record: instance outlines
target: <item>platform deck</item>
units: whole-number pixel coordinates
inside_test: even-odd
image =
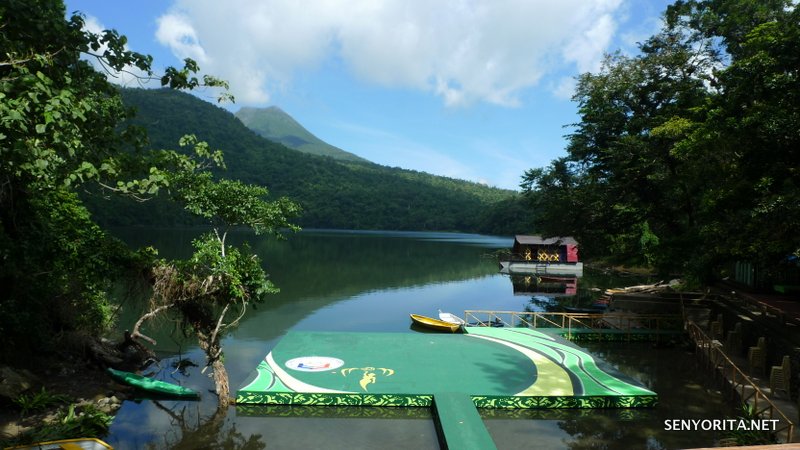
[[[467,394],[478,408],[579,408],[650,407],[657,403],[657,395],[637,382],[616,373],[583,349],[554,334],[523,328],[468,327],[463,334],[291,332],[265,358],[237,394],[236,404],[358,405],[363,406],[431,406],[435,394],[445,392]]]

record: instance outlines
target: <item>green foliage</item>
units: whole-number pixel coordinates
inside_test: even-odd
[[[51,338],[57,333],[74,332],[97,333],[104,329],[109,319],[109,306],[105,293],[111,282],[128,263],[127,251],[121,243],[108,237],[92,221],[75,194],[64,189],[51,191],[42,190],[37,197],[18,196],[15,202],[13,227],[0,228],[0,238],[3,242],[2,253],[5,262],[0,270],[4,287],[0,304],[0,332],[4,337],[3,353],[49,350]]]
[[[91,405],[86,405],[78,406],[73,404],[59,414],[51,425],[40,430],[35,437],[35,441],[42,441],[50,439],[63,439],[87,437],[99,437],[104,436],[107,432],[114,418],[103,412]]]
[[[747,425],[746,429],[739,430],[739,429],[728,430],[723,433],[725,439],[732,440],[740,446],[778,444],[777,436],[774,433],[769,431],[753,430]],[[745,403],[741,405],[739,415],[733,419],[744,421],[748,425],[753,421],[760,421],[764,419],[756,413],[754,406]]]
[[[495,202],[484,208],[479,217],[480,221],[478,226],[477,231],[484,233],[509,236],[519,234],[530,234],[534,229],[533,225],[534,221],[533,212],[528,206],[526,201],[521,195],[515,195],[506,199]]]
[[[285,197],[274,202],[267,202],[262,199],[269,193],[266,188],[253,185],[246,185],[236,180],[224,180],[214,181],[210,173],[205,173],[190,180],[181,180],[178,195],[179,200],[185,204],[185,208],[193,214],[217,221],[228,226],[247,226],[254,229],[256,233],[269,232],[276,232],[282,228],[298,229],[285,219],[299,214],[299,208]]]
[[[23,394],[12,401],[20,408],[22,416],[26,416],[30,413],[40,411],[55,405],[65,403],[69,400],[66,396],[47,392],[43,386],[39,392],[28,394]]]
[[[4,442],[3,445],[29,445],[33,443],[64,439],[97,438],[105,436],[112,422],[113,417],[101,411],[92,405],[81,405],[71,404],[65,409],[61,409],[52,421],[40,424],[33,429],[8,442]]]
[[[797,82],[798,61],[795,50],[800,43],[800,10],[786,1],[751,2],[740,0],[679,1],[667,10],[667,26],[640,46],[641,54],[634,57],[610,55],[599,73],[581,75],[575,97],[581,118],[569,140],[568,155],[545,169],[529,170],[522,186],[536,213],[536,227],[546,234],[574,234],[582,243],[585,256],[614,254],[622,262],[653,264],[663,272],[684,271],[699,279],[708,279],[721,264],[735,260],[750,260],[764,267],[774,266],[800,245],[796,230],[800,224],[800,176],[796,163],[800,158],[800,88]],[[578,217],[564,217],[565,210]]]
[[[240,249],[229,246],[222,252],[219,240],[214,234],[206,234],[192,243],[195,251],[190,260],[179,262],[180,271],[184,274],[183,280],[190,283],[213,279],[217,285],[217,291],[208,291],[209,296],[222,303],[248,301],[260,302],[266,294],[277,293],[278,289],[268,280],[258,257],[245,245]]]
[[[0,359],[7,359],[11,353],[28,356],[26,352],[50,350],[55,337],[65,333],[97,334],[107,326],[110,318],[106,291],[122,270],[132,262],[128,249],[106,235],[94,222],[75,192],[87,190],[116,193],[143,200],[168,187],[171,174],[201,170],[206,162],[219,158],[214,153],[142,152],[142,134],[134,127],[120,127],[128,114],[115,87],[87,61],[92,59],[111,72],[133,67],[152,77],[152,58],[125,49],[126,38],[111,30],[95,33],[83,30],[84,18],[77,14],[65,20],[66,10],[60,0],[9,1],[0,5],[0,139],[0,285],[0,332],[5,340]],[[225,83],[211,77],[196,78],[197,65],[188,59],[182,69],[168,69],[160,81],[179,90],[203,86],[225,88]]]

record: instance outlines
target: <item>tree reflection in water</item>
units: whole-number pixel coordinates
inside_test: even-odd
[[[158,401],[152,401],[153,405],[168,416],[171,427],[168,433],[163,436],[164,443],[149,443],[146,448],[157,449],[164,448],[194,450],[200,448],[248,450],[261,450],[267,447],[260,434],[254,434],[246,436],[238,430],[234,420],[228,418],[229,408],[217,408],[213,414],[205,419],[198,414],[187,414],[187,405],[178,403],[180,408],[170,409]]]

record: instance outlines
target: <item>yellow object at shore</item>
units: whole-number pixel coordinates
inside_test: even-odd
[[[419,315],[414,314],[410,314],[412,321],[417,324],[433,329],[440,331],[453,332],[453,333],[457,331],[461,328],[461,325],[436,319],[430,317]]]
[[[6,450],[113,450],[113,447],[101,440],[94,438],[80,438],[78,439],[67,439],[43,442],[27,445],[11,447],[6,448]]]

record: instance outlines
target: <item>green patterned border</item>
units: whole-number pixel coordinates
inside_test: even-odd
[[[482,408],[478,410],[480,415],[484,419],[507,419],[512,418],[519,419],[542,420],[570,420],[582,417],[596,416],[598,414],[597,410],[590,409],[500,409]],[[602,415],[605,417],[612,418],[623,421],[640,420],[646,420],[652,417],[652,409],[644,408],[611,408],[603,410]]]
[[[431,419],[433,415],[430,407],[405,407],[345,406],[326,406],[322,407],[310,405],[237,405],[237,415],[242,416],[298,417],[347,418],[394,419]]]
[[[340,406],[375,406],[398,407],[429,407],[432,403],[433,395],[428,395],[367,394],[344,394],[328,393],[324,394],[312,393],[270,392],[260,392],[238,391],[236,399],[236,404],[258,404],[291,405]]]
[[[508,409],[586,409],[609,408],[649,408],[657,406],[658,398],[655,394],[651,396],[578,396],[527,397],[489,396],[471,396],[477,408]]]
[[[333,394],[275,393],[239,392],[235,402],[240,405],[253,404],[334,406],[372,406],[395,407],[429,407],[432,403],[433,395],[381,395]],[[657,395],[647,396],[554,396],[550,397],[538,396],[525,397],[519,396],[472,396],[473,403],[479,408],[506,409],[579,409],[614,408],[651,408],[657,405],[658,399]]]

